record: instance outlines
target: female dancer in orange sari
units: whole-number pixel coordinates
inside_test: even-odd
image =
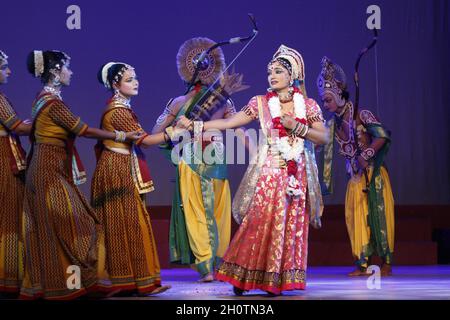
[[[98,161],[92,182],[92,205],[98,214],[101,223],[105,229],[106,266],[114,288],[125,290],[124,294],[131,294],[146,295],[160,293],[170,288],[169,286],[161,286],[160,268],[156,245],[153,234],[149,213],[147,212],[144,198],[146,193],[153,191],[153,185],[145,159],[140,147],[169,141],[169,136],[164,132],[153,135],[146,134],[139,123],[137,118],[131,107],[130,98],[138,94],[139,83],[134,68],[127,64],[111,62],[104,65],[98,75],[99,81],[107,88],[116,93],[108,102],[101,121],[101,128],[111,132],[118,130],[129,131],[138,131],[143,133],[142,137],[133,144],[126,142],[119,142],[108,139],[100,142],[96,145]]]
[[[29,134],[31,128],[30,124],[19,119],[11,104],[5,95],[0,92],[0,185],[6,188],[0,194],[0,294],[11,293],[14,297],[19,293],[23,272],[23,243],[21,237],[21,226],[23,211],[24,175],[26,165],[25,152],[21,146],[20,141],[16,135],[22,135]],[[0,84],[6,84],[11,73],[8,63],[8,58],[4,52],[0,50]]]
[[[27,299],[43,298],[48,299],[72,299],[97,290],[109,292],[111,287],[105,267],[103,230],[95,213],[77,187],[87,179],[74,145],[75,136],[102,139],[115,139],[116,141],[135,140],[139,138],[134,132],[119,132],[115,133],[88,127],[79,117],[75,116],[61,98],[61,88],[70,84],[72,72],[69,68],[70,59],[65,53],[58,51],[32,51],[28,58],[28,68],[31,73],[42,80],[44,87],[35,100],[32,109],[33,124],[31,135],[32,149],[29,156],[29,164],[25,186],[25,218],[24,225],[25,269],[20,298]]]

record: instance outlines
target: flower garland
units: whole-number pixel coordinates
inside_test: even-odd
[[[286,193],[290,196],[299,196],[301,193],[301,189],[299,181],[295,178],[298,168],[298,164],[301,159],[301,156],[304,150],[304,139],[296,136],[292,137],[293,141],[290,144],[290,137],[285,127],[281,123],[281,107],[279,98],[276,92],[273,91],[266,94],[266,95],[274,129],[278,130],[278,134],[273,141],[276,149],[280,152],[282,158],[286,161],[289,178]],[[307,125],[306,114],[306,106],[304,97],[298,88],[294,88],[293,96],[295,120],[304,124]]]

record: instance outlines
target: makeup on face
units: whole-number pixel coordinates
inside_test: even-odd
[[[268,80],[270,87],[274,90],[280,90],[285,88],[289,86],[290,78],[290,76],[287,70],[287,69],[282,66],[278,62],[274,62],[269,66],[268,71]]]
[[[3,84],[7,83],[8,81],[8,79],[11,73],[11,71],[10,69],[7,61],[4,61],[0,66],[0,83]]]
[[[124,72],[123,78],[120,81],[118,89],[123,95],[128,97],[137,95],[138,94],[139,84],[136,73],[133,69],[129,69]]]
[[[336,112],[338,108],[338,107],[334,98],[331,94],[327,93],[324,93],[326,94],[322,97],[323,107],[329,112]]]

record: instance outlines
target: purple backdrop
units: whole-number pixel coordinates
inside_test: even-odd
[[[281,43],[295,48],[302,52],[306,65],[307,90],[310,97],[317,98],[315,84],[322,56],[326,55],[341,65],[351,80],[353,64],[358,51],[371,41],[372,34],[366,27],[366,8],[373,3],[381,7],[381,27],[376,60],[374,49],[366,55],[361,64],[361,104],[375,112],[392,131],[393,142],[387,162],[389,167],[395,197],[397,204],[450,204],[449,140],[450,136],[448,103],[450,99],[448,80],[449,71],[449,4],[446,0],[425,1],[293,1],[168,1],[164,2],[124,1],[55,1],[34,2],[22,1],[2,1],[0,49],[7,52],[13,73],[9,84],[0,88],[12,101],[21,118],[30,117],[30,105],[41,84],[27,73],[25,65],[26,54],[32,49],[60,49],[72,56],[73,84],[63,92],[64,99],[78,115],[91,126],[97,126],[108,94],[95,78],[101,64],[111,60],[123,61],[135,65],[140,81],[140,95],[131,102],[144,127],[149,130],[170,97],[180,95],[185,89],[176,72],[175,57],[180,44],[191,37],[205,36],[218,41],[240,35],[247,35],[251,31],[247,13],[252,12],[259,22],[260,35],[236,62],[236,71],[244,73],[246,82],[252,87],[234,97],[237,108],[241,108],[254,95],[264,93],[267,87],[266,64]],[[157,147],[146,150],[156,189],[149,197],[150,204],[171,204],[173,168],[162,156]],[[335,194],[326,198],[326,203],[343,203],[346,180],[343,161],[339,159],[335,164]],[[92,139],[78,139],[78,146],[90,177],[95,167]],[[68,30],[66,26],[66,9],[71,3],[81,7],[81,30]],[[234,165],[230,169],[231,188],[234,192],[246,167]],[[228,62],[241,49],[240,45],[223,48]],[[376,71],[378,70],[379,99],[377,104]],[[90,189],[89,183],[81,188],[88,196]]]

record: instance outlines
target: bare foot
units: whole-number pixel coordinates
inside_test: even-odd
[[[381,272],[380,270],[381,276],[392,276],[392,268],[390,264],[383,264],[382,268],[381,266]]]
[[[372,275],[365,270],[365,269],[363,270],[359,269],[361,268],[356,268],[356,269],[348,274],[349,277],[367,276],[368,276]]]
[[[144,296],[156,295],[164,292],[170,289],[172,287],[169,285],[165,285],[167,286],[162,286],[158,287],[151,292],[149,293],[144,294]]]
[[[202,278],[197,281],[199,282],[212,282],[214,281],[214,277],[212,273],[209,273],[203,277]]]

